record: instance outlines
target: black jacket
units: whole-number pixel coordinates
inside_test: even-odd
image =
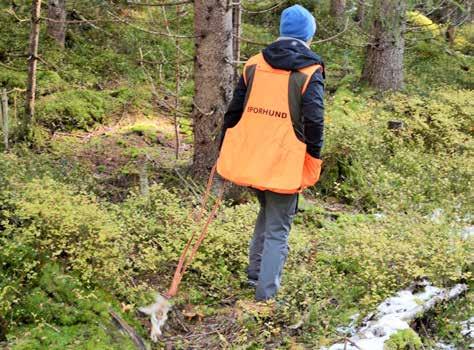
[[[313,74],[302,99],[302,111],[304,123],[304,141],[307,146],[307,152],[313,157],[320,158],[321,152],[323,146],[324,112],[324,71],[319,70]],[[297,40],[289,39],[282,39],[273,43],[262,51],[264,58],[273,68],[287,70],[297,70],[312,65],[317,64],[324,65],[321,58],[313,52],[302,43]],[[227,129],[235,126],[239,122],[244,110],[244,105],[247,89],[243,77],[241,77],[234,92],[233,98],[224,117],[221,143]]]

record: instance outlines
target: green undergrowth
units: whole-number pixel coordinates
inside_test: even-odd
[[[324,158],[325,162],[322,178],[317,190],[320,194],[334,196],[368,210],[396,211],[413,210],[423,213],[428,213],[437,208],[450,208],[458,211],[462,217],[472,209],[472,198],[471,183],[473,146],[470,127],[474,110],[474,96],[471,90],[443,88],[425,94],[409,95],[404,93],[388,94],[378,97],[367,92],[356,94],[349,89],[339,89],[329,106],[326,117],[326,126],[327,132]],[[387,127],[390,121],[403,122],[403,127],[398,130],[391,130]]]
[[[104,22],[99,26],[86,24],[78,25],[68,25],[65,48],[60,48],[46,33],[46,26],[41,26],[39,49],[41,59],[38,63],[37,84],[37,123],[49,131],[70,131],[76,129],[86,130],[99,125],[124,112],[139,110],[144,113],[152,110],[150,78],[155,82],[159,82],[167,89],[174,92],[175,42],[171,38],[155,36],[130,26],[114,23],[113,13],[120,11],[99,1],[76,3],[73,8],[68,6],[69,15],[79,15],[89,18],[99,15]],[[29,22],[18,22],[14,16],[29,18],[31,3],[24,1],[15,1],[14,14],[8,6],[1,6],[0,14],[0,88],[24,90],[26,86],[27,66],[24,56],[28,46]],[[123,16],[137,20],[141,27],[146,28],[152,21],[154,28],[160,27],[165,20],[160,9],[151,9],[147,12],[131,10]],[[194,47],[190,39],[180,42],[182,60],[181,67],[183,76],[188,76],[192,65],[191,58]],[[182,110],[188,110],[193,86],[188,78],[181,83]],[[16,104],[19,116],[23,115],[24,93],[20,91],[15,94]],[[186,20],[181,19],[179,30],[190,31],[192,28],[187,13]],[[175,13],[169,13],[168,18],[172,23],[171,30],[177,30],[174,26]],[[11,127],[13,134],[19,121],[14,120]],[[141,62],[140,49],[144,57]]]
[[[33,174],[25,163],[13,172],[11,165],[23,161],[13,156],[0,156],[0,182],[3,189],[0,196],[1,254],[2,272],[0,276],[1,313],[8,322],[7,335],[16,344],[36,344],[25,336],[20,336],[18,330],[28,329],[40,343],[43,336],[54,345],[73,338],[80,343],[76,347],[86,349],[95,338],[88,336],[84,324],[96,327],[106,320],[106,305],[120,302],[137,307],[150,302],[154,290],[165,291],[182,248],[196,227],[190,215],[193,203],[161,185],[153,185],[148,196],[132,194],[123,202],[115,204],[104,202],[73,184],[65,184],[54,179],[54,172]],[[277,328],[281,343],[289,333],[287,327],[302,320],[302,332],[297,335],[298,340],[312,346],[328,343],[337,336],[335,328],[345,323],[354,312],[366,313],[382,300],[415,279],[426,277],[439,286],[448,286],[458,281],[472,278],[472,241],[465,241],[459,233],[463,223],[456,224],[450,212],[434,220],[416,213],[375,215],[328,212],[311,204],[296,220],[291,236],[291,253],[285,272],[277,315],[273,321],[251,318],[242,323],[242,333],[262,344],[273,340]],[[255,202],[232,207],[225,207],[210,227],[209,235],[183,281],[182,290],[176,302],[178,306],[184,304],[206,305],[210,315],[216,312],[222,300],[230,297],[251,298],[245,288],[246,251],[257,209]],[[104,348],[114,348],[106,333],[98,331]],[[55,340],[51,335],[57,327],[64,329],[64,335]],[[58,310],[60,305],[67,312],[63,316]],[[146,328],[137,325],[141,332],[146,335]]]
[[[297,226],[303,233],[300,249],[290,255],[290,268],[284,276],[282,299],[285,305],[276,319],[283,320],[283,324],[296,324],[303,321],[300,337],[306,344],[329,345],[337,336],[336,327],[350,323],[350,317],[356,314],[365,315],[384,299],[416,279],[427,278],[437,286],[448,286],[461,280],[468,280],[472,278],[472,264],[473,244],[462,239],[460,235],[460,228],[450,224],[450,219],[445,217],[443,222],[434,223],[431,219],[422,217],[412,213],[405,215],[375,216],[356,214],[348,214],[336,215],[313,208],[302,215]]]
[[[117,309],[117,303],[110,295],[99,290],[93,290],[85,288],[76,276],[69,274],[65,274],[57,264],[47,264],[41,267],[41,273],[36,277],[30,276],[29,280],[30,288],[28,294],[15,300],[17,304],[12,314],[12,318],[18,326],[8,336],[11,349],[19,350],[36,349],[117,349],[135,349],[134,345],[128,337],[120,333],[112,323],[109,314],[109,310]]]
[[[109,7],[104,1],[76,2],[74,10],[88,18],[100,17],[105,22],[69,26],[65,49],[60,48],[41,31],[37,110],[36,151],[15,144],[11,153],[0,156],[0,342],[6,340],[11,349],[132,349],[130,341],[111,324],[109,310],[131,309],[120,313],[143,337],[147,337],[147,326],[134,314],[138,307],[152,302],[155,291],[165,292],[182,249],[197,227],[191,216],[203,187],[185,177],[192,151],[192,122],[180,117],[183,145],[180,161],[174,159],[173,125],[156,115],[154,100],[174,105],[176,40],[117,23],[108,11],[115,11],[144,29],[165,31],[168,23],[173,33],[192,34],[192,11],[176,12],[160,8]],[[461,228],[472,224],[472,156],[473,90],[472,25],[461,26],[456,44],[450,48],[436,26],[429,23],[425,33],[408,33],[405,62],[406,86],[401,92],[379,94],[359,84],[366,38],[356,24],[330,41],[311,45],[326,61],[326,105],[324,167],[320,183],[304,194],[309,198],[294,223],[290,238],[291,250],[274,314],[239,314],[239,301],[253,300],[252,291],[246,287],[247,248],[258,209],[254,200],[238,205],[226,203],[209,229],[209,234],[188,271],[175,302],[178,311],[191,304],[201,311],[204,321],[187,321],[186,326],[221,324],[217,317],[235,320],[236,346],[243,348],[315,348],[329,345],[342,336],[336,328],[349,323],[354,313],[364,317],[384,299],[417,279],[427,278],[439,287],[473,280],[473,240],[460,237]],[[28,22],[19,22],[0,5],[0,87],[25,89]],[[441,307],[428,317],[427,334],[417,328],[425,347],[438,340],[465,346],[457,323],[472,316],[472,292],[464,299]],[[257,42],[270,42],[276,35],[278,12],[244,13],[243,36]],[[180,39],[180,108],[186,113],[192,109],[193,39]],[[316,9],[320,19],[318,39],[330,37],[340,32],[335,23],[325,23],[327,5]],[[391,339],[393,349],[420,345],[417,338],[404,331]],[[247,42],[242,44],[242,60],[260,51],[261,45]],[[16,0],[18,17],[29,17],[29,2]],[[142,194],[137,186],[144,171],[150,183],[149,194]],[[23,96],[19,91],[14,96],[18,114],[22,114]],[[151,116],[128,125],[120,124],[127,117]],[[271,5],[271,0],[247,6],[255,11]],[[223,343],[227,334],[214,334],[212,326],[206,331]],[[152,96],[149,77],[158,85],[158,96]],[[402,129],[389,130],[388,123],[402,122]],[[196,346],[183,338],[176,348]],[[426,19],[412,14],[411,22],[427,23]],[[85,134],[96,127],[103,127],[106,132]],[[66,131],[69,135],[51,138],[55,131]],[[313,1],[302,1],[303,6],[314,7]],[[166,329],[179,335],[181,327]],[[12,120],[13,132],[19,120]]]

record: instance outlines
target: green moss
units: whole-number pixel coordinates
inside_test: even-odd
[[[24,89],[26,85],[26,81],[27,77],[25,72],[7,69],[1,66],[0,67],[0,86],[9,89],[17,88]]]
[[[45,349],[52,350],[62,350],[66,349],[75,350],[114,350],[118,349],[129,350],[133,350],[137,348],[126,335],[118,332],[108,320],[103,320],[99,323],[87,323],[61,327],[43,323],[36,326],[28,326],[19,328],[17,334],[9,336],[11,346],[9,348],[13,350],[41,350]]]
[[[407,330],[402,330],[390,336],[389,340],[385,341],[384,348],[386,350],[416,350],[422,348],[422,343],[420,338],[414,330],[410,329],[405,329]]]
[[[97,290],[93,291],[86,289],[74,275],[64,273],[57,264],[47,264],[41,268],[40,276],[31,289],[19,302],[13,314],[15,325],[8,337],[11,349],[29,349],[33,350],[46,349],[133,349],[132,343],[126,336],[119,334],[111,322],[108,311],[112,306],[107,300],[112,299],[105,293]]]
[[[158,128],[155,124],[151,123],[137,123],[127,128],[125,131],[126,134],[135,134],[139,136],[143,137],[148,141],[154,143],[156,143],[158,134]]]
[[[54,93],[39,100],[37,106],[37,119],[39,123],[53,130],[57,130],[88,129],[97,123],[104,122],[106,115],[112,112],[115,105],[114,100],[105,92],[100,92],[89,90],[66,90],[68,91]]]
[[[57,72],[51,71],[39,71],[37,77],[37,81],[38,91],[40,95],[45,95],[64,90],[68,87],[67,83],[63,80]]]

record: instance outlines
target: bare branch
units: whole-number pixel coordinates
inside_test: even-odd
[[[313,44],[319,44],[330,41],[338,37],[344,33],[348,30],[350,26],[349,25],[349,18],[347,18],[344,29],[338,33],[330,37],[324,39],[318,40],[313,42]]]
[[[263,13],[272,11],[272,10],[276,9],[287,2],[289,1],[287,0],[283,0],[272,6],[270,7],[265,9],[255,10],[248,8],[247,8],[242,5],[242,9],[243,11],[248,13],[255,14]]]
[[[189,4],[193,2],[193,0],[183,0],[181,1],[168,2],[160,3],[144,3],[140,2],[128,1],[127,2],[128,5],[137,6],[163,6],[161,7],[168,6],[177,6],[187,4]]]
[[[318,40],[313,42],[313,44],[318,44],[326,42],[335,39],[346,32],[350,27],[349,23],[349,17],[346,21],[344,29],[340,32],[330,37],[324,39]],[[268,43],[256,41],[255,41],[245,38],[238,36],[237,38],[242,41],[250,44],[262,46],[266,46],[270,44]]]
[[[238,39],[242,41],[247,43],[261,46],[265,46],[269,45],[269,43],[254,41],[246,38],[240,37],[242,36],[237,36]]]
[[[25,70],[14,67],[8,65],[1,62],[0,61],[0,66],[2,66],[6,68],[7,69],[15,71],[22,72]]]
[[[41,17],[41,19],[46,21],[49,22],[57,23],[76,24],[84,24],[84,23],[88,24],[104,22],[113,22],[111,23],[121,22],[118,20],[109,20],[105,19],[91,20],[83,19],[85,20],[65,20],[63,21],[45,17]]]
[[[7,9],[3,11],[8,14],[13,16],[17,21],[21,23],[24,22],[28,22],[31,20],[28,18],[20,18],[13,9]]]
[[[192,35],[182,35],[170,34],[162,32],[153,31],[142,28],[124,19],[123,19],[109,11],[107,11],[109,15],[117,19],[118,19],[118,21],[128,25],[133,28],[150,34],[170,37],[177,38],[193,38],[196,36]]]
[[[109,310],[109,313],[116,326],[130,337],[134,344],[137,349],[142,350],[146,350],[147,348],[143,340],[134,329],[121,318],[117,313],[112,310]]]

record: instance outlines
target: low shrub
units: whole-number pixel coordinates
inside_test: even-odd
[[[429,18],[423,14],[418,11],[407,11],[407,22],[416,28],[420,32],[424,34],[430,34],[431,38],[440,38],[443,34],[442,30],[439,25],[435,23]],[[424,38],[427,39],[429,38]]]
[[[460,27],[456,35],[454,42],[454,48],[467,55],[474,55],[474,23],[467,23]]]
[[[136,275],[146,277],[164,275],[171,277],[173,269],[186,242],[193,232],[198,232],[199,228],[191,218],[190,213],[192,208],[176,195],[166,190],[160,185],[151,186],[149,197],[133,195],[117,209],[123,231],[126,232],[132,253],[128,260],[128,266]],[[198,252],[195,259],[183,284],[193,300],[202,301],[207,298],[220,297],[226,294],[228,289],[238,287],[244,278],[247,259],[246,255],[248,240],[252,231],[252,227],[255,216],[255,207],[252,203],[232,208],[225,208],[212,224],[209,230],[208,236]],[[168,278],[164,285],[168,283]]]
[[[64,264],[66,270],[75,273],[88,285],[99,283],[105,286],[119,285],[125,278],[123,269],[126,252],[118,226],[94,198],[88,195],[77,193],[67,186],[49,178],[33,179],[25,184],[12,182],[8,190],[4,189],[0,197],[0,244],[2,248],[0,252],[0,296],[0,314],[9,316],[18,302],[28,294],[31,287],[38,279],[46,263],[55,262]]]
[[[457,207],[462,214],[468,212],[470,207],[471,184],[469,156],[473,147],[470,128],[472,121],[474,99],[471,91],[450,89],[436,90],[427,96],[419,95],[408,96],[403,94],[387,95],[386,100],[379,102],[373,98],[357,95],[346,89],[339,89],[326,115],[327,134],[324,155],[324,169],[318,189],[323,195],[331,195],[369,210],[375,208],[400,211],[414,209],[427,213],[438,207]],[[401,120],[404,124],[404,129],[396,131],[389,130],[387,125],[390,120]]]

